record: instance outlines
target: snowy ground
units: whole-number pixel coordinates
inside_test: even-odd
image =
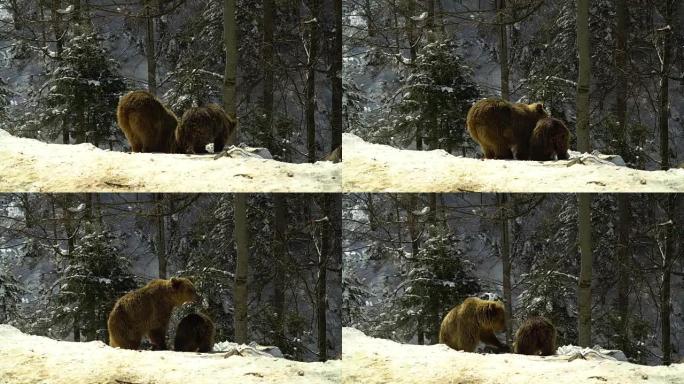
[[[600,383],[619,384],[651,383],[684,384],[684,364],[674,364],[670,366],[644,366],[607,359],[595,358],[590,354],[587,359],[564,356],[539,357],[508,354],[480,354],[455,351],[444,345],[435,345],[429,346],[400,344],[389,340],[372,338],[353,328],[343,328],[343,361],[342,382],[348,384],[356,383],[371,384],[389,383],[396,384],[412,383],[495,384],[569,384]]]
[[[77,191],[100,192],[341,192],[340,165],[329,162],[318,162],[314,164],[293,164],[258,158],[241,156],[214,159],[214,155],[188,155],[115,152],[99,149],[89,144],[69,145],[49,144],[35,140],[15,137],[0,129],[0,191],[19,192],[72,192]]]
[[[582,154],[570,151],[570,160],[544,162],[501,160],[482,160],[453,156],[442,150],[426,151],[402,150],[388,146],[368,143],[355,135],[344,133],[343,138],[344,155],[342,175],[344,192],[351,192],[543,192],[557,193],[570,192],[665,192],[684,191],[684,169],[673,169],[666,171],[641,171],[617,165],[608,160],[620,163],[622,159],[603,155]]]
[[[306,363],[271,357],[232,355],[221,353],[206,354],[165,351],[137,351],[114,349],[100,342],[81,343],[58,341],[44,337],[26,335],[9,325],[0,325],[0,384],[115,384],[154,384],[263,383],[340,383],[341,360],[333,360],[323,363]]]

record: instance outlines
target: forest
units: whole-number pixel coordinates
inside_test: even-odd
[[[14,135],[67,144],[89,143],[104,149],[127,150],[128,144],[116,122],[116,105],[121,96],[131,90],[144,89],[157,96],[179,116],[190,107],[216,103],[239,120],[238,143],[267,148],[276,160],[299,163],[319,160],[341,145],[342,117],[341,44],[341,3],[330,6],[318,1],[176,0],[170,1],[148,0],[121,2],[106,0],[2,0],[0,4],[0,128]]]
[[[0,195],[0,323],[12,325],[27,334],[47,336],[59,340],[108,342],[107,317],[120,296],[157,278],[189,277],[203,301],[199,304],[215,323],[217,342],[230,341],[277,346],[286,358],[302,361],[322,361],[341,358],[340,304],[341,300],[340,195],[150,194],[6,194]]]
[[[516,329],[530,316],[544,316],[556,326],[557,346],[576,345],[621,350],[630,362],[651,365],[678,363],[684,356],[684,239],[681,222],[684,213],[680,203],[676,211],[669,210],[673,200],[681,200],[681,196],[673,194],[600,194],[591,199],[591,222],[583,224],[580,218],[578,197],[572,194],[348,194],[343,201],[343,285],[342,323],[375,337],[413,344],[437,344],[441,320],[449,310],[470,296],[502,300],[507,314],[504,344],[510,346]],[[592,259],[586,263],[585,239]]]
[[[682,163],[684,97],[684,49],[684,6],[676,0],[609,0],[587,1],[529,0],[394,1],[346,0],[344,4],[344,43],[345,131],[371,142],[418,150],[442,149],[451,154],[476,158],[480,150],[466,130],[466,113],[476,100],[495,97],[516,102],[532,103],[541,102],[550,115],[565,122],[571,132],[570,149],[580,151],[620,155],[628,167],[646,170],[668,169]]]

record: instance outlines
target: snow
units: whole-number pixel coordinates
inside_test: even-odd
[[[401,384],[406,383],[426,383],[527,384],[563,384],[606,383],[619,384],[646,383],[681,384],[684,377],[684,364],[674,364],[670,366],[646,366],[599,358],[586,359],[561,355],[545,357],[508,354],[483,354],[455,351],[444,345],[420,345],[402,344],[389,340],[369,337],[354,328],[343,328],[343,383],[362,383],[366,384],[385,383]]]
[[[190,381],[195,384],[238,382],[243,384],[258,383],[340,383],[341,360],[333,360],[323,363],[318,362],[308,363],[293,361],[280,358],[259,356],[253,353],[188,353],[168,351],[137,351],[112,348],[99,341],[82,343],[59,341],[44,337],[27,335],[8,325],[0,325],[0,383],[23,384],[43,383],[58,384],[87,383],[129,383],[186,384]],[[252,349],[244,346],[243,351]]]
[[[50,144],[31,139],[15,137],[0,129],[0,191],[15,192],[67,192],[76,191],[103,192],[329,192],[341,192],[340,172],[341,164],[323,161],[312,164],[293,164],[244,155],[245,150],[232,151],[229,157],[224,156],[216,159],[211,155],[160,154],[115,152],[97,148],[90,144],[67,145],[61,144]]]
[[[674,168],[667,171],[646,171],[615,165],[623,161],[617,156],[581,153],[570,151],[570,159],[546,162],[503,160],[483,160],[453,156],[442,150],[423,151],[403,150],[384,145],[368,143],[353,134],[343,133],[344,165],[342,172],[344,192],[517,192],[532,193],[536,192],[557,193],[588,192],[629,192],[633,193],[656,192],[674,192],[684,190],[684,169]]]

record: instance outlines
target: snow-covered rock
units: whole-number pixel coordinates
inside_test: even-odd
[[[99,341],[82,343],[59,341],[44,337],[27,335],[8,325],[0,325],[0,384],[39,384],[152,383],[159,384],[258,383],[312,383],[331,384],[340,382],[341,361],[333,360],[323,363],[316,362],[308,363],[250,354],[204,353],[188,353],[168,351],[137,351],[112,348]]]
[[[422,345],[402,344],[389,340],[369,337],[354,328],[343,328],[343,383],[378,384],[382,383],[403,384],[415,383],[428,384],[432,383],[521,384],[582,384],[586,383],[631,384],[641,383],[680,384],[684,382],[684,364],[674,364],[670,366],[644,366],[608,359],[593,359],[571,358],[567,356],[552,356],[546,357],[509,354],[483,354],[455,351],[442,344],[426,346]]]
[[[589,154],[570,151],[570,159],[546,162],[503,160],[482,160],[453,156],[443,150],[421,151],[397,149],[387,145],[371,144],[352,134],[343,133],[344,156],[342,174],[344,192],[542,192],[559,193],[582,192],[671,192],[684,191],[684,169],[674,168],[667,171],[647,171],[632,169],[624,166],[624,161],[618,156],[595,153]]]
[[[237,148],[217,155],[193,155],[114,152],[97,148],[90,144],[69,145],[45,143],[37,140],[15,137],[0,129],[0,192],[67,192],[78,191],[103,192],[341,192],[341,164],[323,161],[312,164],[294,164],[265,159],[271,155],[257,148]]]

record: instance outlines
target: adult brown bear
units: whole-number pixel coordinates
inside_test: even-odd
[[[214,143],[214,154],[223,150],[226,144],[234,144],[237,125],[237,121],[224,112],[222,108],[214,104],[210,104],[205,107],[193,107],[187,110],[183,115],[179,126],[175,133],[176,142],[181,152],[198,154],[207,152],[205,146],[210,143]]]
[[[213,321],[206,315],[199,313],[191,313],[184,317],[180,322],[177,329],[175,337],[174,346],[174,351],[195,352],[209,352],[213,349],[215,329]]]
[[[495,333],[505,330],[505,310],[502,302],[485,300],[470,296],[459,305],[449,311],[440,324],[439,341],[454,349],[469,352],[473,352],[480,341],[496,347],[499,351],[508,351],[507,346],[503,344],[496,338]]]
[[[547,319],[543,317],[531,317],[524,322],[516,332],[514,350],[516,354],[535,355],[539,355],[546,356],[555,354],[556,348],[556,330],[552,323]]]
[[[466,120],[467,129],[472,138],[480,145],[486,159],[509,159],[528,160],[530,155],[529,148],[530,139],[535,126],[540,119],[548,117],[541,103],[524,104],[520,103],[512,103],[499,99],[485,99],[476,102],[468,112]]]
[[[168,324],[172,309],[177,306],[187,302],[197,301],[198,296],[192,282],[185,278],[172,278],[168,280],[160,279],[153,280],[144,287],[128,293],[118,299],[109,315],[108,321],[109,341],[110,346],[128,349],[138,349],[143,336],[147,335],[155,349],[166,349],[165,339]]]
[[[175,140],[175,132],[178,124],[178,120],[174,113],[160,102],[155,96],[145,90],[131,91],[120,99],[117,109],[117,118],[118,124],[129,142],[132,152],[151,152],[172,153],[176,152]]]

